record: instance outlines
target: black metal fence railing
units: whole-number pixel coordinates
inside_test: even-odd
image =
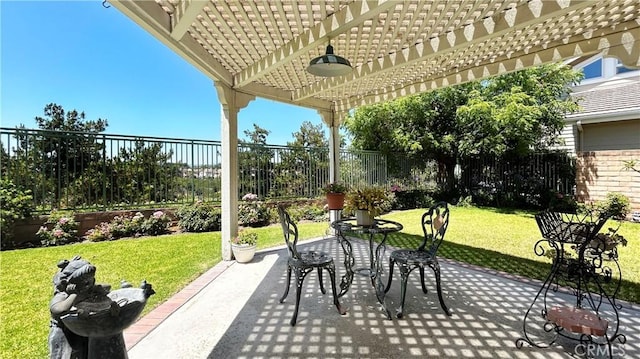
[[[30,190],[37,212],[47,212],[53,209],[92,210],[139,208],[187,204],[196,201],[219,202],[221,198],[221,141],[213,141],[90,133],[1,128],[0,177],[11,181],[21,188]],[[322,187],[329,181],[329,153],[327,148],[310,148],[247,144],[241,143],[238,147],[239,174],[238,181],[238,199],[248,193],[255,193],[261,198],[312,198],[320,196]],[[386,185],[402,177],[396,172],[392,177],[386,167],[389,162],[384,155],[374,152],[340,150],[341,181],[355,187],[369,184]]]
[[[43,213],[56,209],[65,210],[104,210],[155,207],[188,204],[196,201],[219,202],[221,198],[221,141],[213,141],[90,133],[0,128],[0,178],[10,180],[20,188],[30,190],[36,210]],[[321,189],[329,180],[329,152],[327,148],[316,148],[247,144],[241,143],[238,147],[238,199],[248,193],[256,194],[263,199],[296,198],[314,198],[321,195]],[[453,186],[466,193],[478,194],[501,191],[509,196],[525,196],[543,187],[568,193],[575,180],[575,165],[565,156],[547,154],[519,160],[467,159],[459,164],[460,174]],[[374,151],[355,151],[342,149],[339,153],[340,169],[340,180],[353,188],[368,185],[397,186],[403,189],[433,189],[446,180],[434,162],[411,158],[401,154],[388,156]]]
[[[473,195],[476,203],[486,201],[488,204],[543,207],[547,206],[553,193],[573,195],[575,190],[576,166],[575,159],[564,152],[551,152],[530,155],[522,157],[497,159],[493,157],[472,157],[461,160],[460,169],[461,174],[459,184],[462,192]]]
[[[52,209],[108,209],[156,206],[163,203],[167,204],[191,202],[197,199],[212,201],[219,200],[219,176],[221,146],[219,142],[168,138],[140,137],[105,134],[1,128],[0,141],[2,145],[0,173],[3,178],[9,179],[21,188],[30,189],[38,211],[48,211]]]

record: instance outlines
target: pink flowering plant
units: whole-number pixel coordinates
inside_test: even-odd
[[[53,246],[65,244],[76,241],[77,240],[78,224],[74,219],[73,213],[71,213],[52,211],[44,225],[40,227],[40,228],[36,234],[36,236],[40,241],[43,246]]]
[[[145,219],[144,215],[139,211],[133,215],[127,215],[115,216],[113,220],[109,222],[103,222],[91,229],[85,234],[85,238],[90,241],[99,241],[112,240],[127,237],[139,237],[145,235],[154,236],[168,233],[171,220],[163,211],[156,211]]]
[[[142,234],[145,235],[155,236],[168,233],[171,220],[163,211],[155,211],[146,219],[142,222],[141,229]]]
[[[242,197],[243,202],[239,205],[238,212],[238,220],[241,225],[255,227],[266,225],[269,221],[269,212],[265,203],[258,200],[258,196],[251,193],[249,193]]]
[[[109,222],[108,227],[103,227],[102,230],[104,235],[110,234],[112,239],[127,237],[137,237],[143,234],[141,232],[141,227],[144,220],[144,215],[140,212],[136,212],[133,216],[127,215],[115,216],[113,220]]]
[[[105,241],[114,239],[111,229],[110,223],[106,222],[102,222],[94,227],[93,229],[89,229],[85,235],[86,239],[92,242]]]

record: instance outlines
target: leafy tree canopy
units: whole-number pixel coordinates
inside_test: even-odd
[[[353,147],[357,149],[390,152],[403,152],[419,158],[435,159],[441,163],[455,163],[455,159],[461,155],[523,153],[544,148],[556,142],[564,123],[564,116],[578,109],[577,104],[569,97],[570,87],[581,79],[582,73],[560,64],[553,64],[523,70],[488,79],[441,89],[385,103],[358,108],[353,115],[347,118],[344,124]]]
[[[63,107],[54,103],[50,103],[45,106],[44,111],[44,117],[35,117],[35,120],[39,128],[45,130],[64,131],[68,132],[72,131],[77,132],[103,132],[108,125],[107,120],[100,119],[87,121],[85,119],[85,113],[83,112],[78,113],[76,109],[66,112]],[[20,126],[24,128],[24,124]]]
[[[253,126],[253,131],[247,130],[243,132],[247,139],[248,140],[244,140],[240,139],[239,142],[245,144],[255,144],[266,145],[267,138],[270,133],[267,129],[262,128],[254,123]]]
[[[287,145],[293,147],[316,147],[314,148],[325,147],[325,149],[328,145],[328,141],[325,136],[321,123],[315,126],[309,121],[304,121],[301,125],[300,130],[292,134],[294,141],[290,142],[287,142]]]

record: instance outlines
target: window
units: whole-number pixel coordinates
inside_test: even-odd
[[[586,66],[582,69],[584,74],[584,79],[590,79],[595,78],[602,77],[603,74],[602,65],[603,62],[602,59],[599,59]]]
[[[617,60],[616,69],[616,74],[627,73],[625,72],[636,71],[633,69],[625,67],[623,63],[619,60]]]

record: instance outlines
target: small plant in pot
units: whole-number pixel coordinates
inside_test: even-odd
[[[339,210],[343,208],[344,204],[345,196],[349,188],[345,185],[337,182],[335,183],[330,183],[323,187],[323,191],[326,195],[328,208],[330,210]]]
[[[345,210],[355,213],[359,225],[363,225],[367,226],[373,224],[373,218],[381,214],[390,209],[391,203],[390,195],[387,190],[381,187],[372,186],[354,190],[348,192],[345,198]]]
[[[597,233],[594,237],[589,244],[590,247],[597,250],[601,252],[606,251],[610,251],[614,249],[619,245],[626,246],[628,242],[623,236],[617,233],[617,229],[609,228],[606,233]]]
[[[253,258],[256,250],[257,245],[258,235],[256,232],[248,230],[243,230],[238,233],[238,235],[231,240],[233,254],[237,262],[242,263],[250,262]]]

